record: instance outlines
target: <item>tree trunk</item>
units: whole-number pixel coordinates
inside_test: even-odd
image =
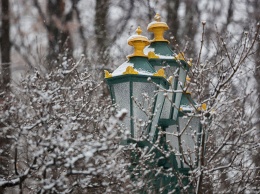
[[[6,111],[8,107],[3,105],[4,101],[7,97],[9,93],[10,89],[11,76],[10,61],[11,63],[10,54],[11,49],[10,34],[10,20],[9,15],[10,17],[9,8],[9,0],[2,0],[1,2],[2,24],[1,29],[2,29],[0,45],[1,49],[1,77],[0,98],[1,108],[5,109]],[[0,136],[0,178],[1,176],[6,177],[8,177],[9,173],[10,157],[10,149],[11,143],[10,139],[6,137],[6,134],[1,133]],[[2,133],[2,128],[6,126],[1,122],[0,123],[0,130]],[[0,193],[4,193],[4,188],[0,187]]]
[[[259,107],[260,105],[260,96],[259,98],[260,92],[260,42],[258,42],[256,50],[255,59],[255,79],[257,83],[256,89],[258,97],[258,105]],[[255,186],[256,190],[260,188],[259,186],[260,184],[260,171],[259,167],[260,167],[259,163],[260,159],[260,147],[256,148],[255,154],[252,157],[254,163],[256,167],[254,183],[252,184]],[[255,23],[259,23],[260,21],[259,8],[260,10],[260,3],[258,0],[254,0],[253,3],[254,10],[253,15],[254,20]],[[252,141],[259,142],[260,135],[259,137],[260,131],[260,108],[258,107],[258,119],[257,123],[258,123],[256,127],[257,127],[257,133],[254,140]]]
[[[110,4],[109,0],[96,0],[95,13],[95,29],[96,41],[98,57],[98,62],[101,64],[105,64],[108,62],[109,54],[108,49],[108,45],[107,28],[107,17],[109,8],[109,4]]]
[[[175,1],[167,0],[167,6],[166,4],[167,10],[167,23],[170,29],[168,33],[166,34],[166,38],[171,41],[171,42],[170,46],[172,47],[173,50],[173,44],[176,40],[177,42],[179,38],[178,36],[179,24],[178,12],[180,1],[178,0]],[[172,35],[174,38],[173,40],[171,37]]]
[[[9,91],[10,89],[11,74],[10,65],[10,54],[11,46],[10,39],[10,35],[9,31],[10,31],[9,11],[9,0],[3,0],[1,1],[2,15],[2,30],[0,46],[1,46],[1,54],[2,74],[1,93],[5,91]]]
[[[65,52],[67,53],[68,57],[72,57],[73,49],[72,43],[69,30],[67,25],[68,21],[70,21],[72,17],[72,13],[70,13],[66,15],[64,11],[65,11],[65,4],[64,0],[55,0],[57,1],[48,0],[47,10],[49,17],[49,22],[47,26],[48,33],[49,51],[48,58],[50,61],[55,60],[58,58],[59,54],[61,54]]]

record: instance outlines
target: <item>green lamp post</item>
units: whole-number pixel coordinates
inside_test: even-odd
[[[171,77],[171,87],[172,91],[170,92],[165,100],[163,111],[158,125],[162,126],[166,133],[166,140],[175,151],[175,156],[179,171],[183,174],[187,176],[189,175],[189,171],[197,160],[199,142],[200,140],[200,119],[194,116],[194,112],[198,111],[200,107],[193,101],[189,92],[184,91],[186,84],[186,80],[190,81],[187,74],[191,65],[191,60],[186,61],[183,53],[176,54],[169,46],[169,42],[163,36],[164,32],[169,29],[168,25],[160,20],[160,15],[156,14],[154,18],[155,20],[148,25],[147,30],[154,33],[154,38],[146,50],[146,52],[149,58],[149,62],[153,65],[155,69],[164,68],[167,76]]]
[[[164,32],[169,29],[168,25],[160,20],[160,16],[156,13],[155,21],[150,23],[147,30],[154,33],[154,39],[150,41],[144,36],[142,36],[140,27],[136,29],[137,34],[128,38],[128,44],[134,47],[134,53],[128,56],[128,60],[111,73],[105,71],[105,78],[109,87],[113,103],[117,104],[120,109],[124,108],[129,112],[123,122],[124,126],[129,130],[130,138],[138,141],[143,134],[148,138],[149,142],[155,142],[158,137],[158,126],[165,131],[165,145],[167,140],[171,149],[175,150],[174,156],[168,157],[172,160],[170,163],[171,167],[184,175],[189,176],[189,171],[192,167],[192,164],[196,163],[197,152],[199,144],[200,122],[199,118],[194,116],[194,112],[201,108],[192,99],[189,92],[184,90],[187,78],[187,74],[191,65],[191,61],[186,62],[183,53],[176,54],[169,46],[169,42],[163,36]],[[176,185],[176,179],[164,177],[160,177],[158,181],[158,187],[167,185],[170,183]],[[165,168],[169,168],[169,163],[165,162]],[[165,186],[169,188],[166,192],[172,190],[172,187]],[[185,181],[184,185],[188,184],[187,177]]]
[[[187,176],[189,175],[189,170],[193,168],[197,165],[199,148],[200,144],[200,137],[201,129],[200,118],[195,116],[195,111],[201,111],[204,106],[201,107],[192,100],[190,93],[184,93],[181,100],[180,107],[178,115],[177,120],[170,120],[173,122],[165,122],[165,120],[160,120],[160,125],[164,126],[166,133],[166,141],[168,141],[170,145],[174,150],[177,163],[178,163],[178,168],[181,173]]]
[[[165,39],[163,35],[165,31],[169,29],[168,25],[164,22],[161,22],[161,18],[159,14],[156,14],[154,18],[155,20],[148,25],[147,29],[154,34],[154,38],[149,46],[145,50],[149,58],[149,61],[153,66],[156,69],[164,68],[166,76],[170,77],[171,83],[171,88],[174,90],[180,92],[170,93],[169,92],[168,97],[164,104],[163,113],[161,118],[166,119],[170,119],[177,120],[178,112],[179,112],[180,104],[187,74],[191,65],[191,61],[185,61],[184,53],[176,54],[169,46],[169,41]],[[173,105],[174,101],[174,109],[169,109],[168,107]]]
[[[144,36],[142,36],[140,27],[136,29],[137,34],[132,36],[128,40],[128,44],[134,47],[134,53],[128,56],[128,61],[127,61],[121,65],[112,73],[105,71],[105,77],[108,84],[113,102],[117,104],[121,108],[127,109],[128,115],[123,122],[126,128],[130,130],[131,137],[138,140],[143,135],[149,135],[149,139],[153,140],[162,110],[165,98],[162,91],[154,93],[161,88],[168,90],[170,83],[165,79],[164,70],[162,69],[156,72],[152,65],[149,63],[148,58],[143,52],[144,47],[150,44],[149,40]],[[149,114],[146,110],[150,110],[154,114]]]

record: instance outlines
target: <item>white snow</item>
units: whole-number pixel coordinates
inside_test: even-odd
[[[117,118],[121,117],[129,112],[128,111],[128,110],[124,108],[119,111],[118,112],[116,116]]]
[[[127,70],[125,69],[129,66],[134,67],[134,64],[127,61],[128,62],[125,62],[116,69],[112,74],[113,78],[115,76],[123,75],[123,73]],[[145,70],[139,70],[141,69],[137,70],[136,69],[134,70],[138,72],[138,74],[143,75],[153,75],[153,73],[151,73]]]
[[[172,56],[161,55],[155,54],[161,59],[174,59],[174,57]]]
[[[167,26],[168,25],[164,22],[160,22],[154,21],[150,23],[149,23],[147,27],[147,31],[150,27],[151,26],[155,24],[162,24]]]
[[[130,63],[127,61],[125,62],[116,69],[112,74],[112,76],[117,76],[121,75],[125,72],[127,67],[130,66],[132,66],[133,68],[134,64],[132,63]]]
[[[152,76],[154,74],[144,70],[135,70],[139,73],[137,74],[144,75],[148,75]]]
[[[155,49],[148,46],[146,47],[145,47],[143,51],[145,55],[148,55],[149,52],[155,52]],[[160,55],[156,53],[154,54],[159,57],[161,59],[174,59],[174,56]]]
[[[154,52],[155,50],[155,49],[148,46],[146,47],[145,47],[143,51],[145,55],[148,55],[149,52]]]
[[[128,43],[131,39],[132,40],[138,38],[144,38],[148,40],[149,39],[145,36],[135,34],[135,35],[130,36],[127,40]]]
[[[192,111],[190,112],[194,111],[194,108],[190,106],[184,105],[183,104],[180,108],[183,110],[181,111]]]

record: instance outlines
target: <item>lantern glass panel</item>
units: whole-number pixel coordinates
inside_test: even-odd
[[[165,98],[165,100],[163,108],[161,115],[161,119],[169,119],[172,105],[172,101],[169,100],[172,100],[173,93],[168,93],[168,97]]]
[[[166,66],[165,70],[165,74],[167,77],[174,76],[174,74],[178,67],[176,66]]]
[[[162,68],[164,68],[166,77],[168,77],[173,76],[178,67],[176,66],[170,66],[166,64],[164,65],[155,65],[153,66],[156,71],[157,71]]]
[[[187,73],[185,69],[181,67],[180,69],[179,76],[179,81],[181,82],[182,86],[183,88],[186,80],[186,77]]]
[[[178,167],[181,168],[180,158],[179,153],[179,144],[178,139],[176,135],[178,133],[177,129],[178,131],[177,125],[172,125],[167,128],[166,129],[166,141],[168,141],[176,156],[177,164],[178,162]]]
[[[153,140],[154,136],[158,123],[162,110],[163,106],[164,99],[165,99],[164,93],[163,91],[159,92],[158,90],[157,97],[153,113],[154,113],[153,119],[152,120],[152,124],[150,134],[150,140]],[[163,87],[162,85],[161,87]]]
[[[145,128],[142,127],[147,126],[148,116],[145,112],[153,107],[153,98],[156,87],[153,83],[137,82],[133,82],[133,93],[135,101],[133,101],[133,108],[134,128],[134,138],[139,138],[144,129]],[[145,126],[144,124],[145,121]]]
[[[180,131],[182,131],[184,130],[181,137],[182,141],[182,147],[186,160],[192,163],[195,162],[196,156],[196,151],[195,147],[198,143],[198,137],[197,135],[199,132],[200,121],[199,118],[191,117],[179,117],[179,123]],[[185,163],[183,163],[184,168],[189,166]]]
[[[173,120],[176,120],[178,115],[180,105],[182,97],[182,92],[180,91],[184,91],[183,90],[186,78],[187,73],[185,69],[181,68],[180,67],[179,78],[179,82],[177,86],[177,91],[178,91],[180,92],[176,93],[175,102],[175,106],[173,116]]]
[[[156,71],[157,71],[163,67],[160,65],[155,65],[157,66],[153,66]]]
[[[125,82],[121,83],[113,84],[113,88],[115,101],[118,106],[119,110],[124,108],[127,109],[128,113],[124,120],[123,119],[123,124],[124,124],[126,128],[130,130],[131,115],[130,114],[130,83],[128,82]]]

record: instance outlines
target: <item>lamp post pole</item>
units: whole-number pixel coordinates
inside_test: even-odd
[[[155,20],[148,25],[147,29],[154,34],[154,39],[149,41],[147,37],[141,35],[142,31],[140,27],[137,28],[136,34],[128,38],[128,44],[134,48],[134,53],[127,56],[128,60],[121,65],[112,73],[105,71],[105,78],[108,84],[113,102],[117,105],[119,109],[123,108],[128,110],[128,115],[124,120],[122,124],[130,134],[129,142],[136,142],[139,147],[151,147],[159,138],[158,134],[160,129],[164,132],[163,138],[159,141],[166,151],[171,149],[175,150],[174,154],[169,156],[166,162],[158,159],[158,165],[164,167],[164,169],[174,168],[175,171],[185,176],[182,181],[182,185],[187,186],[188,182],[189,171],[196,162],[197,153],[195,147],[197,147],[199,141],[200,125],[199,117],[194,117],[194,112],[201,108],[192,99],[190,94],[186,89],[186,80],[189,81],[187,74],[191,65],[191,61],[186,61],[183,53],[176,54],[169,46],[169,41],[163,38],[164,32],[169,29],[168,25],[161,21],[160,15],[156,13]],[[163,186],[167,188],[166,193],[173,189],[170,185],[176,186],[177,182],[177,177],[159,177],[155,180],[157,187]],[[162,157],[157,149],[155,156]],[[181,190],[177,187],[176,193]],[[146,137],[145,141],[140,137]],[[151,114],[146,112],[150,110]]]

